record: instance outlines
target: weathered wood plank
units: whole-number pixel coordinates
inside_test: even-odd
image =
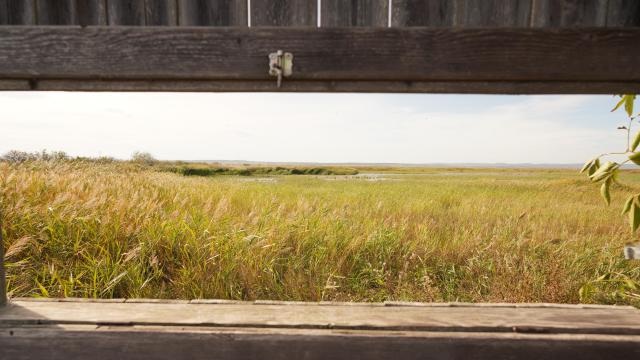
[[[145,25],[145,0],[107,0],[108,8],[108,25],[119,25],[132,26]]]
[[[426,0],[393,0],[392,17],[391,25],[395,27],[416,26],[441,27],[450,27],[454,25],[454,17],[456,1]]]
[[[456,333],[343,331],[296,329],[246,329],[212,328],[147,327],[74,325],[59,326],[33,326],[0,328],[0,357],[13,360],[32,359],[70,360],[77,359],[195,359],[252,359],[279,360],[302,359],[310,360],[321,359],[369,359],[373,360],[392,359],[479,359],[551,359],[572,360],[614,359],[618,360],[635,359],[640,355],[640,336],[567,335],[492,333]]]
[[[357,26],[388,27],[388,0],[323,0],[321,3],[321,26],[326,27],[348,27]]]
[[[179,0],[179,12],[180,16],[179,23],[182,26],[247,26],[248,21],[247,0]]]
[[[454,93],[477,94],[595,94],[640,93],[640,82],[511,82],[483,81],[479,82],[463,81],[443,82],[399,81],[285,81],[279,89],[272,80],[256,81],[240,81],[172,80],[139,81],[79,80],[43,80],[30,82],[34,85],[33,90],[46,91],[126,91],[215,92],[334,92],[387,93]],[[30,88],[22,83],[16,82],[13,87],[0,88],[0,90],[29,90]]]
[[[32,25],[36,23],[35,8],[35,0],[0,0],[0,25]]]
[[[136,28],[2,27],[0,31],[0,78],[64,79],[251,80],[274,80],[267,72],[267,55],[279,48],[294,53],[294,75],[286,80],[371,81],[534,81],[630,82],[640,81],[640,68],[636,66],[640,55],[640,29],[592,29],[583,31],[567,29],[456,29],[397,28],[387,29],[359,28],[342,29],[332,28],[311,29],[299,28]]]
[[[467,307],[374,306],[361,305],[355,306],[289,305],[150,303],[14,301],[0,311],[0,325],[7,324],[118,324],[160,326],[169,324],[177,326],[207,326],[220,327],[336,329],[355,330],[483,332],[500,332],[576,334],[640,335],[640,310],[627,308],[617,309],[612,307],[593,309],[567,308],[545,308]]]
[[[251,26],[292,26],[317,27],[317,1],[313,0],[251,0]]]
[[[4,307],[7,301],[6,286],[6,277],[4,265],[4,244],[2,232],[2,223],[0,220],[0,308]],[[4,82],[0,81],[0,88],[1,90]],[[16,85],[18,84],[13,84]]]
[[[457,0],[456,12],[455,17],[454,24],[459,27],[528,27],[530,22],[531,8],[531,0]]]
[[[602,27],[606,24],[608,0],[533,0],[532,7],[531,27]]]
[[[31,90],[31,87],[28,80],[0,80],[0,90],[4,91],[8,90],[12,91],[27,90]],[[1,257],[0,259],[0,263],[1,263],[3,259]]]
[[[617,27],[640,26],[640,1],[634,0],[609,0],[607,19],[606,25],[609,27]]]
[[[74,25],[78,23],[77,17],[76,0],[59,0],[55,1],[47,0],[36,0],[37,16],[37,21],[39,25]]]
[[[76,6],[77,10],[78,23],[82,26],[97,25],[106,25],[107,21],[106,0],[77,0]]]
[[[176,26],[178,21],[177,6],[177,0],[145,0],[145,13],[146,25],[151,26]]]

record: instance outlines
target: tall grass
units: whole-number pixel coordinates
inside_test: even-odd
[[[187,177],[123,163],[31,162],[20,164],[0,163],[2,226],[5,243],[10,296],[137,297],[368,301],[397,300],[424,301],[585,302],[638,304],[633,298],[612,293],[612,284],[591,282],[606,273],[639,282],[640,266],[622,258],[622,245],[632,237],[617,208],[606,208],[591,184],[570,171],[518,171],[446,173],[393,176],[384,182],[337,176],[277,176],[273,182],[261,182],[241,177]],[[578,293],[588,283],[590,291]]]

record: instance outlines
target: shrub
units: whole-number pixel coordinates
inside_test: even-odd
[[[49,153],[45,150],[38,152],[34,152],[32,153],[23,151],[15,150],[10,150],[1,157],[1,159],[9,162],[16,163],[21,163],[29,161],[59,161],[68,160],[69,156],[65,152],[61,151],[53,151]]]
[[[137,151],[132,154],[131,161],[137,163],[147,165],[152,165],[157,164],[158,160],[154,158],[152,154],[145,152],[144,152]]]

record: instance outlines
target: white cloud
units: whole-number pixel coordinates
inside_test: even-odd
[[[577,122],[577,112],[594,102],[593,96],[476,97],[434,96],[408,97],[384,95],[249,94],[93,93],[0,93],[0,107],[4,110],[0,122],[0,153],[12,149],[36,150],[41,149],[64,150],[75,155],[112,155],[126,159],[135,150],[149,151],[162,159],[237,159],[279,161],[376,162],[533,162],[556,163],[579,162],[597,153],[617,148],[621,140],[618,133]],[[451,106],[458,101],[465,105],[471,102],[475,106]]]

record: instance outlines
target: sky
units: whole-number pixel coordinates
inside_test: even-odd
[[[371,163],[519,163],[558,164],[581,163],[597,154],[618,150],[624,147],[627,135],[616,127],[627,123],[623,111],[609,112],[617,100],[613,96],[553,95],[538,96],[399,94],[285,94],[263,93],[89,93],[67,92],[0,92],[0,154],[13,149],[29,151],[60,150],[74,156],[112,156],[126,160],[135,151],[146,151],[163,160],[238,160],[284,162]]]

